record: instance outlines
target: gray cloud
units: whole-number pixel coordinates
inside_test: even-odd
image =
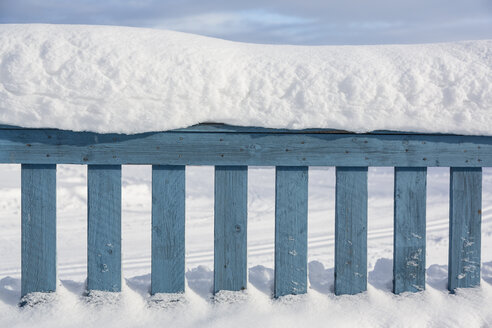
[[[325,1],[271,0],[228,1],[216,0],[205,1],[195,0],[172,1],[142,0],[112,0],[106,1],[86,0],[74,1],[52,0],[0,0],[0,23],[55,23],[78,24],[99,24],[167,28],[239,41],[269,43],[321,44],[402,43],[447,41],[455,40],[492,38],[492,0],[416,0],[412,1],[368,0]]]

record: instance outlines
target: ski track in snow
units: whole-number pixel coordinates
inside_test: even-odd
[[[85,168],[81,166],[60,165],[58,172],[58,276],[63,279],[84,277],[86,273],[85,252],[86,225],[85,192]],[[125,166],[123,173],[123,254],[122,267],[126,277],[150,271],[150,167],[141,168]],[[187,246],[186,259],[187,271],[202,265],[213,267],[213,169],[209,167],[187,168]],[[248,267],[258,265],[273,266],[274,174],[273,168],[250,170],[248,250]],[[333,262],[334,236],[333,232],[334,220],[334,172],[331,168],[323,170],[310,169],[310,189],[309,236],[308,241],[309,261]],[[368,235],[369,269],[373,268],[379,258],[391,258],[393,238],[392,213],[392,186],[388,183],[393,177],[391,169],[371,169],[369,179],[369,224]],[[433,195],[428,195],[427,250],[428,254],[435,247],[447,248],[448,219],[446,213],[436,214],[446,207],[448,175],[444,168],[434,174],[430,170],[428,188],[434,188],[437,181],[437,193],[442,193],[437,201]],[[6,195],[0,201],[0,208],[12,212],[2,222],[0,237],[0,249],[6,250],[1,241],[7,239],[14,248],[20,248],[20,191],[14,180],[19,180],[20,170],[16,165],[3,165],[9,169],[4,172],[7,189],[0,189],[0,195]],[[0,264],[0,277],[20,275],[20,252],[6,252],[10,259]],[[484,171],[484,201],[482,225],[484,235],[492,235],[492,204],[486,205],[488,191],[486,181],[492,180]],[[447,259],[438,258],[437,264],[445,264]],[[427,263],[432,265],[436,256],[431,256]],[[487,238],[483,238],[484,247],[488,247]],[[491,260],[484,251],[484,261]]]

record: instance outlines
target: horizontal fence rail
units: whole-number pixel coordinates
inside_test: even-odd
[[[367,211],[368,205],[367,174],[369,166],[394,166],[394,236],[393,293],[418,292],[425,289],[426,187],[427,167],[438,166],[450,167],[450,229],[448,289],[452,292],[457,288],[478,286],[480,282],[480,267],[482,167],[492,166],[492,137],[418,134],[387,132],[360,134],[329,130],[281,130],[208,124],[178,130],[132,135],[74,132],[51,129],[28,129],[4,126],[0,128],[0,163],[22,163],[22,296],[32,292],[51,292],[56,290],[56,164],[85,164],[88,168],[88,266],[87,290],[121,291],[121,164],[152,165],[152,255],[151,294],[185,292],[185,165],[215,165],[214,248],[214,293],[223,290],[242,290],[247,288],[247,206],[248,166],[276,166],[275,223],[275,258],[274,297],[307,293],[307,287],[308,166],[336,166],[335,247],[335,294],[355,294],[367,290]]]
[[[149,133],[133,135],[111,134],[102,134],[41,129],[0,129],[0,163],[47,164],[87,164],[110,165],[132,164],[175,165],[225,165],[272,166],[354,166],[427,167],[431,166],[454,167],[477,167],[492,166],[492,138],[477,136],[398,134],[383,133],[363,134],[335,133],[331,131],[312,131],[282,132],[275,130],[241,128],[236,131],[232,128],[217,131],[203,127],[203,130],[196,129]]]

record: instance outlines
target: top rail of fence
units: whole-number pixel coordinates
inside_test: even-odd
[[[492,166],[492,136],[470,136],[443,134],[429,134],[389,131],[378,131],[362,134],[330,129],[315,129],[295,130],[232,126],[221,124],[201,124],[192,127],[162,132],[150,132],[132,135],[120,134],[106,134],[37,128],[24,128],[12,126],[0,126],[0,163],[49,164],[96,164],[229,165],[272,166],[350,166],[457,167],[481,167]]]

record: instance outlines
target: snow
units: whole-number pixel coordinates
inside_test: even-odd
[[[169,31],[116,27],[57,25],[0,25],[0,123],[30,127],[52,127],[80,131],[133,133],[180,128],[203,122],[216,122],[277,128],[331,128],[362,132],[385,129],[410,131],[492,135],[492,40],[420,45],[302,47],[246,44]],[[386,168],[369,168],[368,251],[368,292],[351,296],[335,296],[333,292],[335,168],[309,168],[308,294],[272,300],[274,248],[274,169],[270,167],[249,168],[248,193],[248,289],[243,292],[221,292],[213,298],[213,167],[186,167],[186,293],[150,296],[151,166],[123,166],[122,220],[123,240],[123,289],[122,293],[85,292],[87,245],[87,174],[85,166],[59,165],[57,172],[57,238],[58,284],[56,294],[30,294],[20,308],[20,165],[0,165],[0,327],[131,327],[167,325],[181,327],[319,327],[328,325],[352,327],[492,327],[492,205],[492,170],[485,168],[483,177],[482,266],[482,287],[458,290],[455,295],[446,291],[449,220],[449,169],[428,168],[426,249],[427,289],[421,293],[396,295],[391,293],[393,244],[393,170]]]
[[[0,25],[0,123],[30,127],[52,127],[80,131],[133,133],[174,129],[205,122],[277,128],[330,128],[361,132],[385,130],[491,135],[492,117],[492,40],[416,45],[342,46],[290,46],[247,44],[170,31],[123,27],[62,25]]]
[[[492,325],[492,178],[492,169],[483,168],[482,274],[481,288],[460,289],[454,296],[447,291],[449,168],[428,168],[427,230],[426,241],[427,284],[424,293],[393,295],[391,291],[393,242],[393,170],[388,168],[369,168],[368,251],[368,292],[352,296],[335,296],[333,290],[335,168],[311,168],[309,172],[308,294],[272,300],[271,296],[273,285],[274,200],[275,172],[273,167],[254,167],[249,170],[248,197],[248,287],[246,292],[224,293],[212,299],[213,272],[213,167],[186,167],[186,196],[186,291],[184,295],[149,295],[150,281],[151,166],[123,166],[122,215],[123,293],[95,293],[85,296],[86,262],[86,220],[87,172],[85,166],[59,165],[57,175],[57,203],[58,286],[55,295],[31,295],[22,309],[17,306],[20,298],[20,167],[16,165],[0,165],[0,208],[2,212],[0,223],[0,327],[143,327],[165,325],[181,327],[329,327],[486,327]]]

